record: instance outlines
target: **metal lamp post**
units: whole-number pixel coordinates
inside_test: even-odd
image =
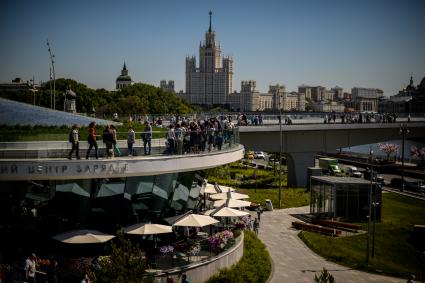
[[[373,161],[372,163],[373,153],[372,147],[371,145],[369,153],[370,157],[370,179],[369,198],[368,218],[367,243],[366,252],[366,264],[368,267],[369,263],[369,259],[370,243],[370,236],[371,222],[372,202],[372,195],[373,175]]]
[[[47,44],[50,57],[51,61],[52,68],[53,74],[53,109],[56,109],[55,96],[55,73],[54,60],[55,56],[56,55],[52,54],[50,45],[48,40],[47,39]]]
[[[279,95],[279,121],[280,143],[279,162],[279,195],[278,193],[279,208],[281,208],[281,204],[282,200],[281,201],[282,187],[282,155],[283,147],[282,128],[282,111],[280,105],[280,93]]]
[[[376,226],[375,228],[376,222],[376,209],[380,204],[381,203],[377,202],[377,191],[378,187],[380,189],[381,187],[377,185],[375,185],[374,196],[374,201],[372,202],[373,208],[373,227],[372,244],[372,258],[374,258],[375,252],[375,236]]]
[[[402,193],[404,190],[405,185],[404,180],[404,151],[405,139],[405,135],[406,135],[410,132],[406,125],[402,124],[400,124],[400,128],[399,131],[402,136],[402,158],[402,176],[401,187],[400,189]]]

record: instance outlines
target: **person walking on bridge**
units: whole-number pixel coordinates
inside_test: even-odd
[[[70,152],[69,151],[68,159],[70,160],[72,159],[72,155],[75,150],[76,154],[76,158],[79,159],[80,159],[79,154],[79,138],[78,125],[76,124],[75,123],[72,127],[72,129],[69,135],[69,141],[72,145],[72,148]]]
[[[95,156],[97,160],[98,158],[98,145],[96,139],[96,131],[95,126],[96,128],[96,124],[95,122],[91,122],[89,125],[89,130],[88,128],[89,133],[88,138],[89,147],[86,154],[86,159],[89,159],[89,155],[93,146],[95,149]]]

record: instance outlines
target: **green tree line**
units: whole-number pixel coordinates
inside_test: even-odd
[[[64,94],[69,87],[77,94],[76,102],[77,112],[91,114],[94,108],[96,115],[104,115],[109,116],[113,113],[118,113],[122,115],[164,114],[187,114],[195,111],[186,101],[179,97],[174,93],[164,91],[157,87],[148,84],[138,83],[116,91],[110,91],[103,89],[92,89],[83,84],[71,79],[60,78],[56,80],[56,110],[63,110],[64,104]],[[51,102],[51,81],[41,84],[38,91],[34,93],[30,90],[14,91],[0,90],[0,97],[30,104],[34,104],[40,106],[50,108]]]

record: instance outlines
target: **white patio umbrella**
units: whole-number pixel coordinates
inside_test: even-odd
[[[208,183],[207,183],[206,187],[202,190],[201,189],[201,194],[211,194],[224,193],[229,191],[233,191],[236,190],[230,187],[216,184],[216,185]]]
[[[216,189],[214,184],[207,183],[206,187],[202,190],[201,191],[202,194],[214,194],[218,193],[217,189]]]
[[[84,229],[80,230],[74,230],[66,232],[56,235],[51,238],[61,242],[71,244],[86,244],[103,243],[108,241],[114,238],[116,236],[105,234],[96,230],[89,230]]]
[[[244,211],[239,210],[228,207],[224,207],[220,209],[219,209],[210,216],[219,217],[240,217],[244,216],[249,215],[249,213]]]
[[[224,206],[233,208],[238,207],[238,208],[243,207],[247,207],[251,205],[251,202],[247,201],[232,199],[227,199],[225,200],[218,200],[214,202],[213,206],[216,207]]]
[[[218,223],[219,221],[209,216],[196,214],[191,214],[174,223],[174,226],[193,227],[202,227],[213,224]]]
[[[233,199],[248,199],[249,197],[248,195],[244,194],[237,193],[235,192],[230,192],[230,191],[226,193],[222,193],[214,194],[210,195],[210,198],[214,200],[218,200]]]
[[[218,185],[219,191],[222,193],[226,193],[230,191],[231,192],[235,191],[235,189],[234,188],[222,185]]]
[[[156,224],[144,223],[139,223],[126,227],[124,231],[128,234],[139,235],[150,235],[166,233],[172,233],[172,226]]]

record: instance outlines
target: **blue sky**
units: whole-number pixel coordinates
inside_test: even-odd
[[[48,37],[56,58],[56,77],[68,77],[84,83],[93,88],[113,89],[115,81],[125,60],[133,80],[158,85],[161,79],[175,80],[176,90],[185,89],[185,55],[198,55],[199,44],[208,28],[208,11],[213,10],[213,28],[216,32],[217,40],[221,42],[223,54],[234,56],[234,90],[240,90],[240,80],[256,80],[259,91],[267,91],[269,84],[282,83],[291,91],[301,84],[323,85],[329,88],[338,85],[349,91],[354,86],[375,87],[382,88],[387,96],[394,94],[407,83],[412,72],[416,85],[425,74],[425,0],[392,1],[388,0],[333,1],[319,0],[283,1],[234,1],[230,0],[200,1],[177,0],[173,1],[64,1],[3,0],[0,4],[0,38],[0,82],[11,81],[15,76],[27,80],[35,76],[36,81],[49,79],[49,57],[45,42]]]

